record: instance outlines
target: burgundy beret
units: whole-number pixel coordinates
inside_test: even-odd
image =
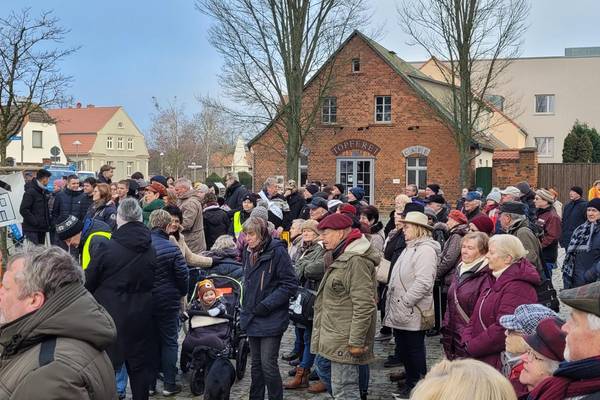
[[[340,213],[348,213],[354,215],[356,215],[356,208],[352,205],[347,203],[343,203],[339,208]]]
[[[353,223],[352,219],[346,215],[342,214],[336,214],[332,214],[326,217],[319,223],[318,228],[319,230],[332,229],[336,230],[340,230],[352,227]]]
[[[471,223],[475,225],[480,232],[483,232],[489,235],[491,235],[494,230],[494,224],[492,220],[487,216],[483,214],[481,214],[474,217],[471,221]]]
[[[467,222],[467,218],[461,211],[455,210],[453,210],[449,213],[448,217],[454,220],[460,224],[466,224]]]

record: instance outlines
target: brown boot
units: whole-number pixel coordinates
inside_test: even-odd
[[[316,394],[319,393],[323,393],[327,391],[327,387],[326,386],[321,380],[317,381],[313,384],[309,386],[308,391],[310,393]]]
[[[308,378],[310,374],[310,370],[299,367],[297,367],[295,376],[290,380],[283,385],[285,389],[292,389],[305,388],[309,387]]]

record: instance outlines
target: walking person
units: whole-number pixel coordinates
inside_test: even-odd
[[[268,231],[266,220],[250,217],[244,224],[244,229],[246,244],[242,253],[242,258],[244,269],[244,295],[240,320],[241,328],[248,334],[251,356],[251,383],[249,393],[249,400],[263,400],[267,390],[269,399],[276,400],[283,400],[283,387],[278,365],[278,357],[282,336],[289,324],[288,306],[290,298],[295,294],[298,282],[284,243],[277,239],[272,238]]]

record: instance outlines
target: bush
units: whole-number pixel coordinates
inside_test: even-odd
[[[592,141],[590,138],[590,130],[586,124],[582,124],[576,121],[570,132],[564,140],[563,151],[563,163],[588,163],[592,161],[593,147]]]
[[[206,182],[204,182],[205,184],[210,186],[211,183],[220,182],[220,183],[224,183],[223,179],[217,174],[213,172],[206,178]]]
[[[239,181],[242,185],[243,185],[249,190],[253,189],[252,188],[253,177],[250,173],[243,171],[242,171],[238,173]]]

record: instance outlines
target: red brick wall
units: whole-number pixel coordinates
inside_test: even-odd
[[[495,151],[493,159],[493,185],[502,188],[510,185],[514,185],[522,181],[527,181],[533,187],[537,187],[538,183],[538,167],[537,152],[535,148],[525,148],[521,149],[514,149]]]
[[[405,160],[401,151],[407,147],[417,145],[428,147],[431,151],[428,158],[428,181],[439,183],[445,191],[448,200],[455,201],[460,191],[458,180],[459,162],[454,140],[450,130],[432,108],[382,59],[360,37],[356,36],[339,53],[334,71],[336,83],[329,95],[337,97],[337,125],[333,126],[318,124],[303,145],[310,150],[308,170],[309,179],[334,184],[336,177],[336,158],[330,150],[334,145],[348,139],[362,139],[376,144],[382,149],[375,157],[375,205],[385,207],[391,205],[395,196],[403,191],[406,183]],[[270,175],[285,175],[285,160],[267,146],[274,146],[281,149],[282,145],[274,130],[269,130],[252,146],[255,160],[254,177],[258,187]],[[374,119],[375,99],[376,95],[392,95],[392,122],[388,124],[375,124]],[[351,73],[350,59],[360,57],[361,73]],[[308,86],[305,98],[309,98],[314,89]],[[400,179],[400,184],[393,184],[392,179]],[[352,155],[351,150],[342,155]],[[407,130],[418,125],[419,129]],[[373,157],[367,153],[362,153],[366,157]]]

